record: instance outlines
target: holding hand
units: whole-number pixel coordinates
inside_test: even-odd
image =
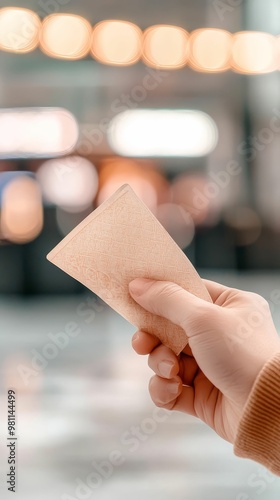
[[[178,357],[155,337],[147,332],[139,331],[134,334],[132,341],[133,347],[138,354],[149,354],[148,363],[155,373],[150,382],[149,388],[152,399],[157,406],[188,413],[199,418],[215,430],[222,437],[233,444],[239,422],[247,400],[255,381],[266,362],[280,350],[280,341],[271,317],[268,303],[258,294],[233,289],[207,280],[203,280],[213,300],[213,305],[195,296],[173,283],[141,279],[136,279],[130,283],[129,289],[134,300],[148,311],[168,319],[185,329],[190,343]]]

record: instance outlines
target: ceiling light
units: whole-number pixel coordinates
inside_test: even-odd
[[[182,28],[174,26],[160,25],[156,26],[149,27],[144,33],[143,48],[143,60],[147,65],[159,68],[163,68],[176,69],[184,66],[187,62],[189,54],[189,48],[188,44],[189,34]]]
[[[44,157],[49,156],[62,155],[72,150],[77,142],[79,133],[77,123],[73,115],[69,112],[61,108],[20,108],[16,109],[0,109],[0,158],[35,157]]]
[[[117,21],[102,21],[94,27],[92,38],[92,47],[91,49],[93,57],[102,63],[116,65],[128,65],[136,63],[139,59],[141,55],[142,43],[142,32],[138,26],[129,22]]]
[[[276,38],[273,36],[265,33],[257,32],[242,32],[236,33],[233,37],[232,58],[231,64],[233,69],[241,73],[266,73],[275,70],[277,66],[277,51]]]
[[[218,29],[203,29],[199,30],[196,30],[191,34],[189,44],[190,42],[190,64],[195,70],[208,72],[223,71],[229,69],[230,65],[231,50],[232,44],[232,35],[226,31]]]
[[[20,53],[30,52],[37,47],[39,39],[39,32],[41,25],[40,19],[35,12],[27,9],[11,7],[0,9],[0,49],[6,51]]]
[[[40,45],[43,52],[52,57],[68,59],[78,59],[84,57],[89,52],[92,29],[91,25],[87,20],[80,16],[69,14],[53,14],[44,19],[40,37]]]
[[[167,157],[171,156],[186,157],[194,157],[207,155],[215,148],[218,138],[218,133],[216,125],[212,118],[204,112],[193,110],[158,110],[144,109],[142,110],[129,110],[116,116],[111,122],[108,134],[108,140],[113,150],[117,153],[124,156],[139,157]]]

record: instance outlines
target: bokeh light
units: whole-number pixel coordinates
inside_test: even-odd
[[[194,237],[195,233],[195,227],[194,222],[189,212],[186,211],[182,206],[172,203],[166,203],[164,204],[160,204],[157,208],[156,215],[159,221],[165,228],[177,244],[183,249],[190,245]]]
[[[91,50],[93,57],[104,64],[121,65],[130,65],[136,63],[139,59],[141,55],[142,45],[142,32],[138,26],[129,22],[109,20],[98,23],[94,28],[92,36],[92,43]]]
[[[149,27],[144,33],[143,46],[143,59],[146,64],[150,66],[160,68],[177,69],[184,66],[187,62],[189,54],[189,47],[188,43],[189,35],[184,29],[175,26],[161,25]]]
[[[231,64],[234,70],[241,73],[266,73],[275,70],[277,66],[277,49],[276,38],[269,34],[260,32],[240,32],[233,35],[232,57]]]
[[[93,164],[87,159],[77,156],[72,156],[65,158],[49,160],[43,163],[39,168],[37,174],[37,178],[41,186],[44,197],[47,202],[55,204],[70,212],[79,212],[91,205],[98,189],[98,174]]]
[[[6,51],[18,53],[26,53],[35,49],[39,42],[39,34],[41,26],[41,22],[40,19],[36,13],[28,9],[12,7],[9,7],[0,9],[0,49]]]
[[[190,46],[190,60],[189,62],[190,66],[199,71],[209,72],[224,71],[230,68],[230,64],[232,41],[232,36],[229,32],[219,29],[199,29],[201,30],[196,30],[191,34],[189,42]]]
[[[170,189],[172,202],[181,206],[190,215],[197,226],[202,225],[212,225],[216,223],[220,216],[221,204],[220,196],[213,196],[210,188],[209,190],[210,184],[207,175],[198,173],[188,173],[179,175],[173,181]]]
[[[80,16],[69,14],[53,14],[44,19],[40,36],[40,46],[42,51],[48,55],[53,57],[67,59],[78,59],[83,57],[90,51],[90,45],[92,29],[91,25],[87,20]]]
[[[5,239],[15,243],[25,243],[31,241],[37,237],[42,229],[43,225],[43,211],[40,187],[35,180],[27,176],[18,176],[7,184],[4,189],[2,195],[1,220],[1,232]]]
[[[234,231],[234,243],[238,246],[245,246],[250,245],[256,242],[261,235],[262,227],[262,222],[259,216],[256,211],[249,207],[245,206],[240,206],[238,207],[233,207],[227,211],[224,215],[224,220],[227,225]]]
[[[212,118],[205,113],[195,110],[163,110],[143,109],[141,110],[128,110],[114,117],[110,125],[108,134],[108,138],[110,145],[115,152],[123,156],[148,157],[164,157],[179,156],[186,157],[197,157],[209,154],[216,146],[218,138],[218,133],[216,125]]]
[[[122,184],[128,183],[136,193],[153,212],[155,212],[158,202],[163,202],[167,200],[168,190],[168,184],[166,180],[160,172],[156,170],[152,164],[139,162],[129,159],[116,157],[107,159],[102,162],[100,170],[100,187],[97,198],[97,204],[99,205],[112,195]]]
[[[78,139],[78,125],[73,115],[69,112],[61,108],[19,108],[17,109],[0,109],[0,157],[10,157],[14,158],[24,156],[52,156],[64,154],[72,150],[76,144]]]

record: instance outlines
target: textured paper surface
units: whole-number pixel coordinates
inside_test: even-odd
[[[136,303],[131,297],[128,290],[128,283],[137,277],[142,277],[174,282],[199,297],[206,300],[211,301],[208,291],[194,268],[182,251],[148,208],[136,195],[129,185],[125,184],[120,188],[107,200],[95,210],[60,242],[47,256],[51,262],[87,287],[136,327],[156,335],[165,345],[169,347],[177,354],[181,352],[188,342],[186,334],[182,328],[161,317],[149,313]]]

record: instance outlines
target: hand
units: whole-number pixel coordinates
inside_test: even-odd
[[[132,341],[133,347],[138,354],[149,354],[148,363],[155,374],[151,379],[149,387],[151,398],[157,406],[188,413],[199,418],[215,430],[221,437],[233,443],[239,422],[252,387],[264,365],[276,352],[280,352],[280,340],[272,320],[268,303],[260,296],[254,293],[237,290],[206,280],[204,282],[213,300],[213,304],[200,299],[173,283],[141,279],[136,279],[129,284],[130,293],[134,300],[148,311],[166,318],[185,329],[190,343],[178,357],[155,337],[147,332],[139,331],[134,334]]]

